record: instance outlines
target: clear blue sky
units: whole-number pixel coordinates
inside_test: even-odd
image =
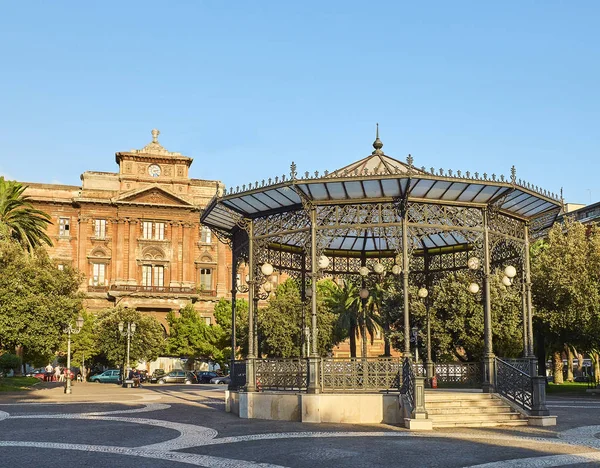
[[[402,160],[411,152],[417,166],[506,174],[514,163],[519,177],[557,193],[562,185],[567,202],[600,201],[600,27],[600,3],[596,1],[409,2],[343,1],[192,1],[4,2],[0,10],[0,173],[22,181],[55,182],[79,185],[79,175],[85,170],[116,171],[114,152],[142,147],[151,140],[150,129],[161,129],[160,142],[168,149],[193,157],[192,178],[220,179],[229,187],[289,172],[290,161],[296,161],[299,171],[334,170],[369,154],[378,121],[386,154]]]

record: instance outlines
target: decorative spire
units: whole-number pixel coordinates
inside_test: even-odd
[[[161,132],[157,129],[153,129],[151,132],[152,136],[152,142],[154,143],[158,143],[158,136],[160,133]]]
[[[373,147],[376,149],[371,154],[382,155],[384,154],[382,150],[383,144],[379,138],[378,123],[376,125],[376,138],[374,142],[373,143]]]

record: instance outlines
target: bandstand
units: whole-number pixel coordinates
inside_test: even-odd
[[[202,214],[201,221],[233,249],[232,304],[234,328],[238,267],[242,261],[249,266],[247,285],[249,300],[249,351],[245,360],[231,362],[232,383],[227,395],[227,407],[242,417],[309,421],[406,423],[406,427],[428,429],[425,384],[434,374],[449,381],[473,380],[483,392],[496,395],[531,421],[549,416],[545,404],[545,377],[538,377],[533,353],[532,314],[529,243],[552,226],[562,207],[560,197],[518,179],[513,165],[509,177],[421,167],[416,167],[410,154],[404,163],[385,155],[378,131],[372,154],[339,170],[300,174],[293,162],[289,174],[218,193]],[[317,349],[317,296],[306,294],[322,276],[367,278],[384,274],[396,275],[403,291],[403,359],[365,357],[336,359],[319,356]],[[425,366],[415,364],[410,348],[411,324],[409,284],[420,285],[419,297],[446,274],[469,269],[474,279],[468,289],[482,298],[484,318],[484,362],[467,365],[432,363],[429,332]],[[254,333],[256,309],[262,286],[275,269],[298,281],[303,299],[310,302],[310,352],[305,359],[257,359]],[[498,269],[505,271],[507,284],[519,285],[522,297],[523,357],[515,361],[494,356],[489,276]],[[236,348],[234,330],[231,347]]]

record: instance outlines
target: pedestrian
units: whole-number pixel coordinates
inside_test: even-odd
[[[53,373],[54,369],[52,365],[49,363],[45,368],[45,380],[49,382],[51,382],[53,377]]]
[[[56,366],[54,374],[55,381],[59,381],[61,382],[63,381],[62,377],[61,370],[60,366]]]

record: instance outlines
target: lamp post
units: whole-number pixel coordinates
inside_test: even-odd
[[[268,299],[273,289],[273,285],[271,281],[271,276],[274,271],[274,267],[269,263],[265,263],[261,265],[261,270],[263,282],[255,280],[254,287],[254,293],[253,298],[255,315],[254,326],[254,350],[258,358],[260,352],[258,346],[258,305],[259,301]]]
[[[415,345],[415,363],[419,363],[418,344],[418,334],[419,330],[417,326],[413,326],[411,330],[412,337],[410,341],[414,341]]]
[[[430,315],[430,310],[428,296],[428,291],[424,286],[418,290],[418,296],[423,299],[425,305],[426,311],[426,319],[427,335],[426,339],[427,355],[426,370],[427,376],[430,380],[433,377],[434,369],[432,358],[431,347],[431,338]]]
[[[130,343],[131,337],[135,334],[136,328],[136,322],[128,322],[125,324],[124,322],[120,322],[118,326],[119,331],[121,335],[127,337],[127,343],[126,366],[126,372],[128,372],[130,367]],[[123,382],[127,377],[125,374],[123,377]]]
[[[72,394],[71,385],[71,358],[70,360],[71,352],[71,334],[78,334],[81,330],[84,324],[84,320],[80,315],[76,321],[76,327],[74,328],[70,323],[64,327],[63,331],[68,335],[67,360],[67,373],[65,387],[64,393],[68,394]]]

